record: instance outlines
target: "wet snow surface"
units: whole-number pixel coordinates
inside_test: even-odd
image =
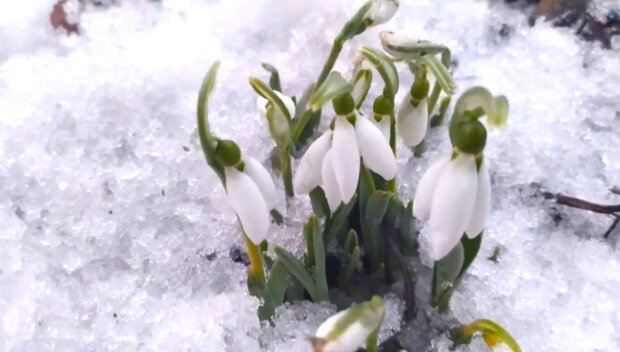
[[[281,308],[274,327],[262,327],[254,314],[258,301],[246,293],[244,266],[229,260],[230,247],[241,242],[236,220],[215,174],[206,166],[195,133],[195,102],[201,79],[213,60],[223,60],[210,114],[213,128],[219,135],[235,139],[249,153],[265,161],[271,146],[264,120],[255,109],[254,94],[246,81],[249,74],[267,77],[258,64],[264,60],[280,68],[286,93],[297,94],[317,75],[335,34],[361,3],[357,1],[228,1],[181,0],[152,3],[145,0],[127,1],[107,9],[88,6],[80,17],[81,35],[68,37],[51,29],[48,20],[52,0],[0,2],[0,338],[0,351],[309,351],[307,338],[336,307],[303,303]],[[404,0],[396,17],[380,29],[398,29],[451,47],[459,64],[454,74],[460,90],[479,83],[510,99],[511,111],[508,128],[490,134],[486,155],[491,163],[494,207],[479,256],[452,301],[452,312],[443,318],[421,305],[417,323],[404,338],[412,351],[446,351],[450,341],[436,327],[446,326],[442,320],[465,323],[477,318],[492,318],[510,331],[526,351],[620,351],[620,253],[616,246],[619,230],[607,241],[601,240],[610,218],[556,206],[540,195],[544,191],[566,193],[602,203],[620,203],[607,189],[620,183],[620,54],[578,40],[569,29],[557,29],[543,23],[528,28],[526,15],[495,2]],[[419,177],[429,164],[449,151],[446,128],[434,129],[424,159],[413,159],[408,151],[399,150],[401,197],[411,198]],[[291,212],[288,227],[273,228],[287,248],[301,248],[300,223],[310,207],[303,197]],[[345,50],[336,68],[348,74],[360,43],[378,45],[376,29],[356,39]],[[390,296],[385,335],[399,329],[402,301]],[[404,69],[399,99],[412,80]],[[422,276],[418,294],[425,300],[428,277]],[[484,350],[479,341],[463,350]],[[486,259],[499,249],[498,263]]]

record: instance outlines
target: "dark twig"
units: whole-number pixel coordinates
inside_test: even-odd
[[[563,205],[602,214],[611,214],[615,213],[620,212],[620,205],[603,205],[590,202],[577,198],[568,196],[561,194],[556,194],[555,197],[557,203]]]
[[[615,219],[611,225],[608,229],[604,234],[603,237],[606,239],[608,239],[610,235],[620,222],[620,216],[616,215],[615,218]]]
[[[620,222],[620,205],[603,205],[568,196],[561,194],[555,194],[556,203],[563,205],[579,209],[590,211],[595,213],[604,214],[612,216],[614,220],[609,228],[602,236],[607,239]],[[615,187],[610,190],[615,194],[620,194],[620,188]]]

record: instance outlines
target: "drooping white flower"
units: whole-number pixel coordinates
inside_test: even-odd
[[[439,260],[447,255],[459,242],[465,232],[471,238],[476,237],[482,230],[485,224],[490,207],[490,183],[487,167],[483,161],[479,170],[477,169],[475,156],[467,153],[460,153],[457,157],[451,160],[447,158],[442,158],[426,171],[419,183],[414,199],[413,215],[421,220],[428,220],[431,233],[430,240],[430,255],[433,260]]]
[[[374,26],[382,24],[390,20],[395,14],[398,9],[399,5],[398,0],[373,0],[372,5],[369,11],[369,17],[372,21],[372,25]]]
[[[401,103],[397,115],[397,125],[399,133],[405,144],[410,147],[414,147],[421,143],[425,136],[428,126],[428,109],[427,98],[422,99],[417,106],[414,106],[411,101],[411,93],[409,93]]]
[[[404,48],[411,47],[415,45],[419,42],[419,39],[411,37],[403,32],[384,31],[380,33],[379,37],[384,50],[391,55],[397,58],[405,58],[412,59],[421,54],[412,52],[410,55],[402,50]]]
[[[397,168],[395,157],[393,152],[386,140],[382,131],[374,124],[364,117],[358,115],[355,127],[360,153],[365,165],[385,179],[389,180],[394,178],[396,174]],[[385,117],[383,120],[387,120]]]
[[[355,128],[344,116],[336,116],[335,121],[332,142],[331,154],[332,166],[337,181],[341,199],[343,202],[348,203],[355,193],[358,183],[360,167],[360,153],[356,135]]]
[[[311,340],[314,352],[354,352],[359,348],[365,347],[368,337],[379,328],[384,316],[385,310],[383,301],[379,296],[374,296],[371,301],[360,303],[336,314],[326,320],[317,330],[314,337]]]
[[[301,159],[293,180],[294,192],[297,194],[303,194],[308,193],[321,184],[321,171],[323,160],[328,151],[331,147],[332,134],[332,130],[327,130],[311,144]]]
[[[354,126],[343,116],[337,116],[334,121],[334,131],[327,131],[311,144],[301,160],[293,181],[294,188],[296,194],[307,193],[319,185],[323,188],[331,210],[335,211],[341,203],[348,203],[355,193],[358,184],[360,168],[360,158],[368,168],[387,180],[394,179],[396,172],[396,159],[383,133],[378,126],[366,118],[358,115]]]
[[[276,195],[275,186],[268,172],[259,162],[254,159],[246,156],[243,161],[245,166],[243,172],[239,171],[234,167],[228,166],[224,168],[227,195],[230,203],[234,209],[238,217],[244,232],[254,243],[259,243],[264,240],[267,236],[270,224],[270,210],[274,208]]]

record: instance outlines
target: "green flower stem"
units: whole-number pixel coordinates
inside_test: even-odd
[[[255,245],[244,232],[243,235],[246,247],[250,262],[249,271],[248,275],[259,282],[264,287],[266,280],[261,258],[260,250],[256,244]]]
[[[317,82],[315,87],[319,87],[325,80],[329,74],[332,70],[339,55],[340,54],[347,39],[344,35],[344,27],[343,30],[338,34],[334,40],[330,53],[326,61],[323,66],[322,70],[318,77]]]
[[[441,92],[441,88],[437,81],[435,81],[428,103],[428,110],[430,116],[439,98]],[[450,67],[451,57],[451,52],[446,47],[446,50],[442,51],[441,56],[441,61],[448,71]]]
[[[368,337],[366,343],[366,351],[369,352],[376,352],[378,351],[377,347],[378,339],[378,335],[379,329],[377,329],[371,333]]]
[[[389,115],[390,119],[390,139],[389,143],[394,155],[396,155],[396,120],[393,108]],[[393,179],[388,181],[386,185],[387,191],[391,192],[395,194],[397,186],[396,183],[396,175]]]
[[[305,127],[310,120],[314,114],[311,110],[306,109],[299,118],[299,119],[294,125],[291,137],[292,141],[294,145],[298,142],[305,128]]]
[[[278,147],[278,151],[280,162],[281,174],[284,186],[286,198],[290,198],[294,197],[294,193],[292,179],[291,163],[289,153],[289,147]]]

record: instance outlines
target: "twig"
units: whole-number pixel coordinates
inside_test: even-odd
[[[614,220],[611,225],[603,235],[604,238],[607,239],[620,222],[620,205],[603,205],[568,196],[561,194],[555,194],[556,203],[563,205],[596,213],[610,215],[614,218]],[[620,194],[620,188],[614,186],[610,191],[615,194]]]

